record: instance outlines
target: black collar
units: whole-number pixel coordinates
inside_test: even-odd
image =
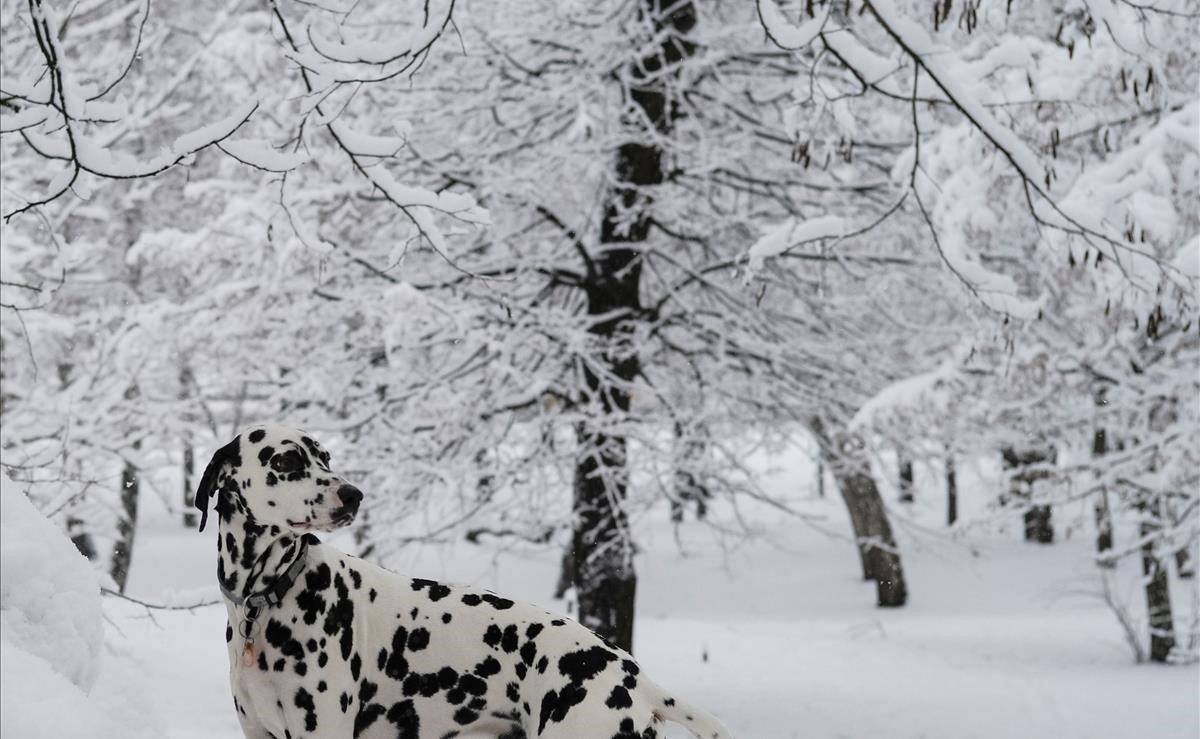
[[[244,596],[238,594],[226,588],[222,582],[220,586],[222,594],[236,606],[245,606],[244,616],[239,625],[239,632],[242,637],[248,639],[252,636],[254,624],[262,608],[280,605],[284,597],[303,571],[306,564],[308,543],[305,536],[297,540],[297,548],[293,560],[285,570],[275,578],[267,587]]]

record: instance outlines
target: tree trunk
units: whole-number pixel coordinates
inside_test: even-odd
[[[820,500],[825,498],[825,467],[823,459],[818,455],[816,471],[817,492],[817,496]]]
[[[955,462],[953,454],[947,451],[945,463],[946,467],[947,511],[947,525],[952,526],[956,523],[958,516],[958,501],[957,482]]]
[[[663,150],[639,137],[618,146],[611,187],[606,197],[596,253],[584,255],[589,332],[602,351],[595,360],[602,365],[599,373],[585,362],[581,404],[599,416],[581,421],[576,430],[578,445],[575,473],[573,515],[573,582],[576,589],[580,622],[624,649],[631,651],[636,580],[632,547],[624,505],[628,488],[627,445],[625,436],[611,429],[629,413],[631,383],[641,372],[640,359],[633,339],[635,324],[643,318],[639,295],[643,248],[650,232],[650,188],[664,182]],[[619,77],[628,82],[626,101],[638,110],[625,121],[634,126],[652,125],[656,137],[669,135],[677,113],[666,93],[671,79],[662,70],[685,59],[695,49],[679,36],[691,30],[696,22],[695,6],[686,1],[642,0],[637,10],[655,26],[657,43],[646,56],[630,63]]]
[[[1094,505],[1096,528],[1096,546],[1099,557],[1098,562],[1101,567],[1112,568],[1115,564],[1107,554],[1112,550],[1114,541],[1110,507],[1106,489],[1101,489],[1096,496]],[[1095,431],[1093,441],[1093,458],[1098,458],[1107,453],[1107,438],[1106,431],[1102,428]]]
[[[1140,526],[1140,535],[1145,541],[1141,549],[1150,636],[1150,660],[1156,662],[1166,662],[1175,644],[1173,620],[1167,571],[1162,562],[1157,556],[1152,538],[1159,528],[1158,522],[1144,519]]]
[[[1003,450],[1004,465],[1009,469],[1010,485],[1009,493],[1011,500],[1024,505],[1026,509],[1024,515],[1024,535],[1026,540],[1047,544],[1054,543],[1054,531],[1052,521],[1052,508],[1048,505],[1032,505],[1031,501],[1034,483],[1050,476],[1050,472],[1042,469],[1027,469],[1046,463],[1053,463],[1057,457],[1054,449],[1037,449],[1018,451],[1011,447]]]
[[[555,586],[553,597],[556,599],[560,599],[564,598],[569,590],[574,587],[575,568],[574,567],[573,544],[565,549],[560,561],[560,573]]]
[[[124,593],[131,564],[137,521],[140,485],[138,471],[131,463],[125,462],[122,468],[120,498],[120,517],[117,524],[117,538],[114,544],[110,568],[110,573],[120,592]],[[134,450],[140,448],[140,442],[134,442]]]
[[[97,553],[90,534],[86,528],[85,520],[75,516],[69,516],[66,521],[67,533],[79,553],[89,560],[95,560]]]
[[[1190,579],[1194,578],[1196,573],[1194,562],[1186,545],[1176,550],[1175,555],[1178,576],[1182,579]]]
[[[913,463],[911,458],[907,457],[903,452],[899,452],[898,456],[899,472],[899,500],[903,503],[913,503],[915,499],[914,492],[914,480]]]
[[[185,440],[183,450],[183,462],[182,466],[183,486],[183,505],[182,522],[184,527],[189,529],[197,526],[197,518],[194,506],[195,482],[195,469],[194,448]]]
[[[907,592],[899,551],[878,488],[870,473],[870,464],[859,438],[850,434],[839,434],[833,438],[825,436],[821,421],[814,421],[812,427],[817,436],[847,508],[856,540],[865,579],[876,581],[877,605],[881,607],[898,607],[906,604]]]
[[[633,562],[633,547],[623,504],[627,493],[625,438],[589,431],[581,426],[579,430],[579,443],[582,450],[591,450],[577,462],[575,475],[574,526],[572,545],[573,582],[576,589],[579,621],[584,625],[623,649],[630,650],[632,643],[634,607],[637,580]]]

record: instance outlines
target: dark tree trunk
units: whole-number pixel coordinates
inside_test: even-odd
[[[825,467],[823,459],[819,456],[817,460],[816,474],[817,490],[817,497],[821,499],[825,498]]]
[[[1116,563],[1106,554],[1112,550],[1114,541],[1110,507],[1106,489],[1101,489],[1096,496],[1095,502],[1096,544],[1098,555],[1098,563],[1103,567],[1113,567]],[[1092,451],[1094,459],[1100,457],[1108,452],[1107,435],[1105,429],[1097,429],[1094,434]]]
[[[185,528],[194,528],[197,524],[197,518],[194,506],[195,482],[195,465],[194,448],[185,440],[183,450],[182,474],[183,478],[183,504],[182,523]]]
[[[1189,550],[1186,545],[1176,550],[1175,555],[1178,576],[1182,579],[1191,579],[1195,577],[1195,566]]]
[[[78,551],[82,555],[89,560],[95,560],[97,553],[93,541],[90,534],[86,529],[84,520],[75,516],[69,516],[66,521],[67,531],[68,535]]]
[[[1045,544],[1051,544],[1054,540],[1054,533],[1052,521],[1052,510],[1050,506],[1032,506],[1024,515],[1025,540]]]
[[[876,581],[877,605],[884,607],[900,607],[907,602],[907,590],[899,552],[878,487],[870,473],[870,465],[860,438],[849,434],[840,434],[832,438],[826,436],[821,421],[814,421],[812,427],[818,438],[847,508],[856,540],[865,579]]]
[[[124,593],[131,564],[136,531],[140,485],[138,469],[129,462],[125,462],[122,468],[120,498],[120,517],[117,524],[117,534],[110,566],[110,573],[120,592]],[[140,448],[140,443],[135,442],[134,449]]]
[[[584,288],[590,320],[588,330],[602,351],[596,359],[602,366],[600,373],[585,363],[582,404],[600,417],[580,423],[576,431],[578,446],[575,474],[573,516],[573,578],[581,623],[621,647],[631,651],[636,577],[624,503],[628,488],[626,437],[612,431],[613,422],[621,420],[629,411],[631,383],[642,369],[632,335],[643,314],[639,294],[643,247],[650,229],[649,205],[653,187],[664,182],[663,151],[655,145],[632,139],[618,146],[611,188],[606,199],[596,252],[585,256]],[[660,32],[658,45],[625,69],[627,101],[639,110],[625,121],[635,127],[648,122],[659,136],[669,135],[677,112],[667,94],[668,79],[663,70],[691,55],[694,47],[680,37],[696,23],[695,7],[688,1],[642,0],[638,10]]]
[[[915,501],[914,490],[914,479],[913,464],[912,460],[900,452],[898,457],[899,463],[899,500],[903,503],[911,503]]]
[[[1159,528],[1158,522],[1146,519],[1140,524],[1140,535],[1145,541],[1141,549],[1150,636],[1150,660],[1156,662],[1166,662],[1175,644],[1173,621],[1167,570],[1162,561],[1157,557],[1152,538]]]
[[[564,598],[569,590],[574,587],[575,567],[574,563],[573,546],[568,546],[564,551],[560,561],[560,571],[558,579],[556,583],[553,598],[560,599]]]
[[[627,491],[625,439],[587,431],[580,428],[580,448],[593,450],[577,463],[575,476],[574,527],[572,546],[573,583],[576,587],[579,622],[627,651],[632,647],[634,607],[637,581],[633,563],[633,545],[628,533],[628,522],[623,505]]]
[[[953,455],[948,452],[945,459],[946,471],[947,507],[947,525],[952,526],[956,523],[958,516],[958,501],[957,482],[955,462]]]
[[[1050,473],[1043,469],[1036,469],[1036,466],[1055,462],[1056,452],[1052,449],[1038,449],[1018,451],[1010,447],[1003,450],[1004,465],[1009,469],[1010,486],[1009,493],[1012,502],[1022,505],[1026,508],[1024,515],[1024,536],[1027,541],[1049,544],[1054,542],[1054,532],[1052,520],[1052,508],[1048,505],[1035,505],[1031,503],[1032,491],[1035,482],[1049,477]]]

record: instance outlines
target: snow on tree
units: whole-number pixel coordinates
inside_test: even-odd
[[[1015,492],[1006,502],[1024,511],[1030,538],[1052,540],[1051,512],[1056,502],[1092,496],[1102,531],[1114,517],[1134,520],[1124,547],[1103,535],[1099,563],[1121,556],[1141,556],[1147,579],[1149,658],[1167,661],[1174,643],[1165,570],[1173,552],[1181,552],[1179,575],[1191,576],[1185,556],[1196,540],[1198,420],[1200,227],[1195,206],[1200,178],[1198,72],[1193,49],[1200,17],[1188,3],[1067,2],[1023,7],[999,4],[933,5],[933,29],[927,25],[929,5],[870,0],[854,15],[826,3],[788,14],[771,0],[760,0],[760,15],[769,38],[818,64],[828,54],[853,78],[857,91],[842,95],[801,87],[800,95],[833,100],[825,125],[842,136],[854,136],[852,111],[862,107],[909,109],[908,143],[886,167],[905,203],[892,220],[916,213],[927,227],[924,237],[976,304],[1005,320],[958,321],[937,375],[919,373],[882,391],[855,414],[857,425],[902,437],[922,425],[927,439],[1005,452]],[[808,239],[836,239],[846,227],[829,228],[819,219],[780,227],[801,234],[794,241],[774,230],[751,250],[751,262],[786,253]]]

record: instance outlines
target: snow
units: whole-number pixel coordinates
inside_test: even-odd
[[[38,512],[24,495],[6,484],[0,496],[0,621],[5,642],[46,662],[66,680],[83,689],[90,688],[95,677],[102,635],[99,586],[89,564],[53,524]]]
[[[142,160],[128,153],[106,147],[97,138],[86,135],[72,127],[76,161],[86,170],[106,177],[129,178],[145,176],[162,170],[198,151],[229,136],[243,124],[257,107],[257,101],[251,100],[234,107],[232,113],[216,121],[179,136],[171,147],[165,147],[152,157]]]
[[[872,0],[871,10],[895,37],[908,49],[919,57],[923,68],[985,135],[999,147],[1021,175],[1039,190],[1044,168],[1038,156],[1010,129],[1002,125],[984,106],[971,91],[974,81],[966,79],[960,71],[944,64],[945,49],[937,44],[925,28],[900,12],[891,0]]]
[[[267,141],[258,139],[246,139],[244,140],[227,140],[219,144],[221,149],[235,158],[258,168],[270,171],[281,172],[292,170],[306,163],[309,157],[303,151],[289,152],[283,152],[276,149]]]
[[[775,0],[758,0],[757,7],[763,26],[773,42],[782,48],[790,50],[797,50],[807,46],[814,41],[824,28],[833,3],[823,4],[816,16],[804,21],[799,25],[793,25],[784,15]]]
[[[349,152],[356,156],[379,157],[393,157],[407,144],[406,138],[394,136],[385,136],[365,134],[358,132],[343,124],[339,123],[335,125],[335,131],[339,140]]]
[[[382,41],[366,41],[361,39],[345,42],[330,38],[319,29],[309,26],[308,37],[314,49],[318,54],[339,62],[381,65],[407,57],[427,47],[435,41],[450,17],[454,4],[451,0],[443,0],[437,13],[430,17],[426,17],[421,27],[398,37]]]
[[[856,557],[845,542],[748,505],[741,511],[764,537],[748,543],[724,538],[710,529],[687,527],[675,534],[662,508],[652,509],[634,522],[640,548],[635,654],[655,681],[719,715],[738,737],[836,739],[863,737],[1006,739],[1013,736],[1052,737],[1194,739],[1200,735],[1197,665],[1134,667],[1114,617],[1095,594],[1090,532],[1080,529],[1053,547],[1026,545],[1015,526],[975,538],[977,555],[949,534],[914,536],[915,527],[939,528],[942,508],[936,481],[918,464],[918,504],[895,513],[913,600],[903,610],[874,609],[873,587],[858,580]],[[139,659],[148,701],[166,718],[165,736],[180,739],[240,739],[227,684],[223,607],[155,613],[153,623],[137,605],[113,600],[106,608]],[[393,567],[410,574],[478,584],[561,611],[562,604],[548,598],[558,565],[557,551],[514,547],[499,552],[461,542],[445,547],[410,547]],[[166,591],[210,588],[216,564],[212,534],[186,530],[157,498],[147,498],[130,581],[134,596],[158,599]],[[843,534],[849,531],[840,499],[809,497],[812,467],[794,452],[787,456],[750,460],[756,467],[780,466],[766,481],[770,492],[791,497],[791,504]],[[988,473],[964,462],[959,471],[964,516],[980,514],[990,497]],[[1136,562],[1116,573],[1131,603],[1139,602]],[[341,532],[330,540],[347,547],[351,533]],[[674,727],[667,737],[686,737]],[[1180,602],[1189,596],[1176,586]]]
[[[753,272],[761,269],[765,260],[779,255],[800,244],[826,238],[837,238],[845,234],[848,226],[840,216],[821,216],[801,221],[795,218],[790,218],[779,224],[764,229],[764,233],[748,250],[749,267]]]
[[[35,126],[48,119],[49,111],[45,108],[26,107],[13,114],[0,114],[0,133],[8,133]]]
[[[29,500],[3,477],[5,484],[0,487],[0,735],[10,739],[53,737],[57,739],[93,739],[97,737],[148,738],[162,735],[163,727],[153,708],[139,704],[141,680],[124,659],[101,660],[101,648],[105,643],[99,586],[91,567],[58,528],[33,508]]]

